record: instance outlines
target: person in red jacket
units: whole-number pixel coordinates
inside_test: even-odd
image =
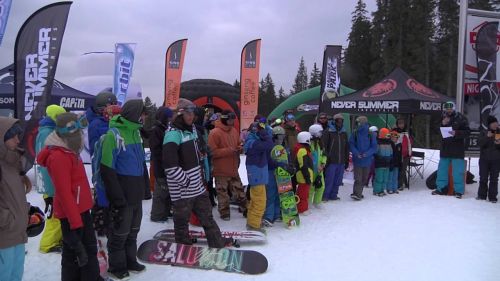
[[[47,137],[46,146],[37,156],[37,162],[47,169],[55,188],[55,194],[53,202],[54,216],[60,220],[63,238],[63,242],[61,280],[103,280],[99,274],[99,267],[97,257],[97,243],[90,213],[93,203],[89,184],[82,160],[79,155],[83,148],[83,136],[82,129],[86,127],[88,123],[84,115],[78,116],[73,113],[63,113],[57,116],[55,131]]]

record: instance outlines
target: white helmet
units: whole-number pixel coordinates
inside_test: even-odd
[[[372,126],[369,128],[369,132],[378,132],[378,128],[376,126]]]
[[[297,142],[301,144],[310,144],[311,136],[312,135],[308,132],[306,131],[302,131],[304,132],[300,132],[297,136]]]
[[[312,136],[317,138],[321,137],[323,131],[323,127],[319,124],[314,124],[309,127],[309,132]]]

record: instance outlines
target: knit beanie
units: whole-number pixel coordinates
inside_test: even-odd
[[[54,104],[51,105],[49,105],[46,109],[46,116],[48,116],[51,120],[56,121],[56,118],[59,114],[64,113],[67,111],[62,107],[58,105]]]

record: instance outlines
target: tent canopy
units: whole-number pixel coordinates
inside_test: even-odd
[[[83,111],[94,104],[95,96],[87,94],[66,85],[59,81],[54,79],[51,96],[51,103],[59,105],[70,111]],[[13,73],[14,67],[12,64],[0,70],[0,109],[6,109],[15,110],[14,81]]]
[[[369,87],[347,95],[337,97],[329,101],[330,107],[322,109],[326,112],[340,112],[364,114],[393,113],[416,114],[440,114],[442,111],[442,104],[453,99],[441,94],[425,86],[411,77],[400,68],[398,66],[389,74],[378,82]]]

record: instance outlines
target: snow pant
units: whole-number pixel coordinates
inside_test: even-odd
[[[382,167],[380,168],[376,168],[375,171],[375,179],[373,187],[373,193],[375,194],[379,193],[384,192],[384,190],[388,188],[389,178],[389,176],[390,172],[388,167]]]
[[[402,159],[401,166],[399,170],[399,176],[398,183],[398,187],[409,187],[408,177],[408,173],[407,171],[410,160],[410,157],[403,157]]]
[[[53,247],[61,246],[62,242],[62,238],[61,225],[59,219],[55,218],[56,217],[46,218],[44,230],[42,234],[39,247],[39,251],[43,253],[48,253]]]
[[[155,186],[153,194],[151,212],[151,220],[156,221],[166,221],[171,214],[171,199],[168,188],[162,187],[155,181]]]
[[[175,242],[188,245],[192,244],[192,240],[189,235],[189,220],[192,212],[197,216],[203,228],[207,238],[208,246],[212,248],[223,248],[225,245],[224,239],[222,238],[220,230],[212,215],[212,206],[207,191],[202,194],[194,197],[176,200],[172,202],[174,211],[173,215],[175,238]]]
[[[61,281],[67,281],[79,280],[82,281],[94,281],[101,280],[99,265],[97,257],[97,242],[94,229],[92,223],[92,218],[89,211],[87,211],[81,214],[83,225],[81,230],[78,234],[70,229],[70,225],[67,219],[61,219],[61,227],[63,239],[63,248],[61,260]],[[80,268],[77,263],[77,255],[75,252],[73,247],[75,238],[81,241],[86,251],[88,257],[88,261],[86,265]]]
[[[436,183],[438,191],[443,192],[444,187],[448,186],[449,168],[450,164],[452,167],[452,171],[453,185],[455,193],[464,194],[464,184],[465,160],[456,158],[440,158],[438,167]]]
[[[399,185],[399,170],[401,170],[397,167],[394,167],[392,171],[389,171],[388,187],[387,188],[388,191],[395,191],[398,189]]]
[[[280,217],[281,213],[280,202],[277,184],[274,172],[274,170],[269,170],[269,180],[266,186],[266,207],[264,215],[264,218],[269,221],[273,222]]]
[[[319,204],[322,202],[324,194],[325,186],[325,182],[323,177],[323,173],[320,174],[316,175],[315,176],[315,180],[317,177],[321,177],[321,187],[318,188],[318,187],[311,185],[309,192],[309,199],[312,204]],[[337,190],[338,192],[338,188],[337,186]]]
[[[0,249],[0,281],[21,281],[23,276],[25,257],[25,244],[23,243],[8,248]]]
[[[365,186],[368,186],[371,179],[372,185],[373,186],[375,174],[375,161],[373,160],[372,164],[371,164],[367,180],[366,181]]]
[[[140,229],[142,217],[142,203],[134,205],[129,205],[120,210],[121,221],[114,221],[111,223],[110,232],[107,244],[109,260],[109,271],[126,271],[128,266],[137,263],[136,255],[137,251],[137,236]]]
[[[94,228],[97,233],[98,236],[103,237],[107,237],[109,233],[109,230],[111,222],[110,221],[109,208],[105,207],[99,207],[98,204],[95,204],[92,209],[91,212],[93,218],[93,222]]]
[[[266,208],[266,188],[264,184],[259,185],[249,186],[250,192],[250,200],[248,204],[247,211],[247,225],[248,225],[254,228],[260,228],[262,219]]]
[[[365,185],[368,180],[368,176],[370,171],[370,167],[361,167],[355,166],[354,169],[354,177],[353,194],[359,197],[361,197],[363,192],[363,189]]]
[[[335,200],[338,196],[339,187],[342,183],[344,172],[344,164],[329,164],[326,168],[324,182],[325,187],[323,196],[323,200],[327,201],[328,200]]]
[[[299,214],[304,212],[308,210],[309,208],[308,202],[309,200],[309,192],[311,187],[310,184],[303,183],[299,183],[297,187],[297,196],[299,197],[299,201],[297,204],[297,209]]]
[[[228,194],[228,191],[230,191],[232,196],[236,200],[242,211],[246,209],[247,201],[245,192],[242,185],[239,175],[234,177],[216,176],[215,179],[218,203],[218,210],[221,217],[230,215],[230,203],[231,199]]]
[[[484,199],[488,198],[490,201],[497,200],[498,190],[498,180],[500,169],[500,160],[488,160],[481,158],[479,160],[479,169],[480,179],[478,193],[478,198]],[[487,184],[489,179],[489,185]]]

